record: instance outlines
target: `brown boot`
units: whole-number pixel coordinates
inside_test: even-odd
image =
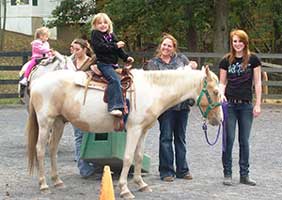
[[[194,179],[193,178],[190,172],[187,173],[187,174],[183,176],[183,179],[190,180]]]
[[[161,179],[164,181],[167,182],[173,182],[174,181],[174,177],[172,176],[167,176]]]

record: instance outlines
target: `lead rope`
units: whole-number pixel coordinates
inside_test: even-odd
[[[226,101],[225,100],[222,104],[223,116],[223,120],[222,124],[223,128],[222,132],[223,130],[222,137],[222,152],[225,152],[226,148],[227,131],[227,127],[228,111],[228,102]]]
[[[207,130],[207,124],[205,118],[202,127],[203,131],[204,129],[205,137],[207,142],[210,146],[214,146],[217,142],[218,141],[221,130],[221,126],[222,128],[222,151],[225,152],[226,144],[226,137],[227,131],[226,131],[227,113],[228,104],[227,102],[223,102],[221,106],[222,106],[223,114],[223,120],[221,124],[219,126],[215,140],[212,142],[209,140]]]

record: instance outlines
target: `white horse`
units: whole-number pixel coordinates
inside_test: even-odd
[[[28,159],[29,169],[32,174],[35,165],[38,169],[39,183],[41,191],[49,191],[45,176],[44,160],[45,156],[45,147],[50,134],[51,138],[50,142],[51,170],[51,175],[53,183],[56,187],[63,187],[64,185],[57,172],[57,155],[58,145],[64,129],[64,123],[68,121],[84,131],[97,133],[110,132],[114,132],[114,117],[108,114],[107,109],[107,104],[103,102],[103,92],[95,89],[89,89],[85,104],[83,106],[84,88],[76,85],[73,80],[78,76],[85,76],[84,72],[76,72],[68,70],[58,70],[60,71],[51,72],[32,82],[30,96],[29,115],[27,124],[28,144]],[[132,70],[135,94],[135,98],[131,101],[131,105],[135,104],[137,108],[132,108],[129,114],[126,126],[127,133],[126,144],[123,162],[123,166],[119,181],[120,192],[120,196],[124,198],[135,198],[128,188],[127,179],[129,170],[134,158],[135,164],[133,181],[138,185],[140,191],[151,191],[150,187],[144,182],[141,176],[141,165],[143,157],[144,141],[148,129],[152,127],[161,113],[173,106],[189,98],[197,99],[200,95],[199,105],[204,113],[211,103],[219,103],[218,77],[206,67],[201,70],[193,70],[189,69],[161,71],[154,71]],[[209,123],[213,125],[219,125],[222,120],[222,111],[220,106],[213,106],[206,115]],[[203,90],[207,91],[209,97],[201,95]]]

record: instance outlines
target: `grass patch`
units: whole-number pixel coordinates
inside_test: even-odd
[[[17,71],[1,71],[0,75],[0,79],[3,80],[15,79],[19,79],[19,72]]]
[[[10,98],[8,99],[0,99],[0,105],[9,105],[22,104],[21,100],[18,98]]]

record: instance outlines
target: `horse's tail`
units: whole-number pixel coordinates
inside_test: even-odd
[[[29,173],[32,174],[34,170],[34,166],[37,162],[37,158],[36,154],[37,154],[36,150],[36,146],[38,138],[38,125],[36,113],[34,109],[34,107],[31,100],[29,102],[29,113],[26,130],[27,136],[27,147],[28,165]]]

